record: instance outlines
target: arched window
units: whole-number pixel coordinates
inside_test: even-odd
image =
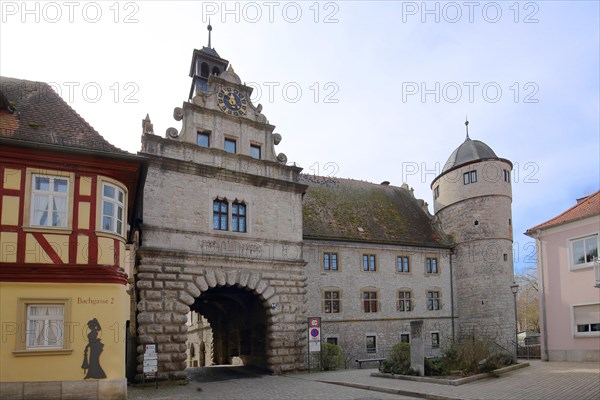
[[[201,65],[200,73],[201,77],[208,78],[209,74],[209,67],[207,63],[205,62],[204,61]]]
[[[220,75],[220,71],[218,67],[216,67],[216,66],[212,68],[212,75],[216,75],[216,76]]]
[[[228,231],[228,203],[227,199],[221,199],[216,198],[213,202],[213,227],[215,230],[219,230]]]
[[[232,205],[232,231],[246,233],[246,206],[244,202],[240,202],[236,200]]]

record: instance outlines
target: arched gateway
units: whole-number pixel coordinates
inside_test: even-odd
[[[181,133],[170,127],[165,137],[155,136],[149,116],[143,122],[142,153],[148,160],[148,172],[145,186],[142,237],[136,276],[138,351],[137,379],[141,379],[144,344],[158,343],[158,379],[185,379],[187,322],[189,311],[201,313],[210,323],[213,333],[212,349],[217,363],[227,364],[236,356],[245,363],[269,368],[276,373],[304,368],[305,351],[306,279],[302,254],[302,196],[307,187],[299,182],[300,167],[286,165],[286,155],[274,151],[281,139],[262,113],[262,107],[253,105],[249,99],[253,88],[243,85],[231,67],[210,46],[194,51],[190,75],[193,79],[189,100],[173,111],[174,118],[182,123]],[[202,76],[202,62],[225,72],[207,77]]]

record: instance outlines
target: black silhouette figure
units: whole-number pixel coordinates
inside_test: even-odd
[[[87,334],[88,340],[84,353],[84,359],[81,367],[86,373],[84,379],[102,379],[106,378],[106,375],[99,363],[100,354],[102,353],[104,345],[98,337],[98,332],[101,331],[101,327],[97,319],[95,318],[87,322],[90,333]]]

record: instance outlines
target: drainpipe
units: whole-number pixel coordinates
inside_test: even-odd
[[[450,252],[450,281],[451,309],[451,317],[452,339],[452,343],[456,342],[455,341],[455,320],[454,311],[453,280],[453,267],[452,258],[454,250],[453,248]]]
[[[544,349],[542,357],[542,361],[549,361],[548,343],[547,334],[546,302],[545,295],[545,283],[543,261],[543,255],[542,242],[540,238],[540,231],[539,229],[534,232],[533,236],[538,244],[538,256],[540,269],[541,287],[541,306],[542,328],[543,332],[542,339]]]

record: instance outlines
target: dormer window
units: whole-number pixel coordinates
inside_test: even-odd
[[[224,144],[224,150],[229,153],[232,154],[236,154],[237,152],[236,140],[230,139],[225,139]]]
[[[255,159],[261,159],[261,147],[258,145],[251,145],[250,148],[250,156]]]
[[[203,132],[198,132],[197,135],[197,142],[198,146],[208,148],[210,147],[210,137],[209,133]]]

